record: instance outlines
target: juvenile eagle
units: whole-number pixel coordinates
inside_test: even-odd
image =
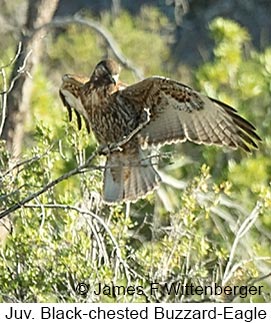
[[[72,109],[76,112],[79,129],[81,128],[81,115],[85,121],[89,131],[90,127],[100,145],[108,145],[117,143],[131,136],[129,140],[122,146],[120,151],[115,151],[108,154],[104,174],[104,202],[111,203],[123,201],[134,201],[156,188],[161,180],[150,159],[142,150],[149,145],[162,145],[174,142],[182,142],[189,141],[199,144],[225,146],[234,149],[241,148],[247,152],[258,148],[257,141],[261,141],[254,126],[239,115],[235,109],[215,99],[210,98],[177,81],[167,78],[155,76],[147,78],[130,86],[126,86],[118,80],[120,69],[119,65],[111,59],[101,61],[97,64],[90,78],[67,74],[63,76],[60,92],[60,96],[69,113],[70,121],[72,116]]]

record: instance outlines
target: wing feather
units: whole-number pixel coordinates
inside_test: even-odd
[[[69,122],[73,121],[72,120],[72,110],[70,105],[68,104],[66,99],[64,95],[63,95],[61,90],[59,90],[59,95],[63,104],[67,109],[68,112]]]
[[[162,145],[168,143],[179,141],[183,142],[187,140],[200,144],[226,146],[236,150],[239,147],[248,152],[253,148],[258,149],[257,141],[262,141],[256,132],[256,128],[249,122],[239,115],[235,109],[219,101],[203,95],[179,82],[165,78],[159,77],[151,77],[128,87],[116,94],[119,101],[122,98],[129,101],[134,109],[142,113],[145,108],[150,112],[150,122],[140,131],[139,136],[142,142],[152,145]]]
[[[88,78],[82,76],[66,74],[63,77],[63,82],[61,87],[59,91],[59,94],[64,106],[66,107],[68,111],[69,121],[72,121],[72,111],[74,111],[76,116],[77,120],[78,129],[81,130],[82,126],[82,122],[81,117],[83,117],[88,133],[90,133],[90,123],[88,119],[88,116],[81,102],[79,94],[80,88],[84,85]]]

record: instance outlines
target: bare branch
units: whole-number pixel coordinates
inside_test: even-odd
[[[14,77],[11,81],[9,88],[7,88],[7,81],[5,69],[9,67],[15,63],[20,55],[22,50],[22,42],[19,42],[15,56],[10,60],[10,62],[5,65],[1,66],[0,71],[1,76],[2,74],[3,86],[3,90],[0,94],[2,96],[1,103],[1,116],[0,133],[0,137],[1,137],[3,130],[6,117],[7,105],[7,96],[9,92],[10,92],[16,80],[20,75],[21,74],[16,74],[16,79]]]
[[[47,24],[45,24],[36,29],[35,29],[34,33],[41,29],[48,29],[58,27],[63,27],[68,25],[75,24],[83,25],[94,30],[103,38],[107,45],[112,51],[117,60],[126,68],[131,70],[135,74],[137,78],[142,79],[144,76],[142,70],[137,67],[128,59],[125,56],[122,52],[117,43],[109,31],[103,26],[98,22],[89,18],[85,19],[78,14],[70,17],[69,16],[61,18],[56,18]]]

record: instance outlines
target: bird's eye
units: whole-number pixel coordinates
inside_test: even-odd
[[[102,66],[102,71],[105,75],[109,74],[110,76],[110,73],[106,67],[104,66]]]

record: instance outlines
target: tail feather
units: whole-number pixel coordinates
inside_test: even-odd
[[[161,180],[159,175],[152,165],[150,158],[145,158],[143,151],[140,149],[132,153],[118,152],[114,152],[108,157],[104,174],[104,201],[107,203],[113,203],[120,202],[124,200],[129,201],[135,201],[152,191],[156,188]]]

